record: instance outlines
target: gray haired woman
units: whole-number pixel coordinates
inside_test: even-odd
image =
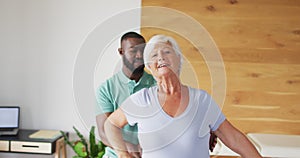
[[[261,158],[260,154],[247,138],[247,137],[229,123],[219,107],[208,93],[202,90],[196,89],[182,84],[179,77],[182,63],[182,54],[176,41],[171,37],[163,35],[156,35],[151,38],[147,44],[144,51],[144,59],[146,68],[149,69],[157,82],[157,86],[143,89],[129,97],[105,122],[105,129],[108,139],[120,158],[125,158],[130,157],[124,144],[120,130],[127,123],[131,125],[138,124],[138,136],[142,150],[142,158],[184,158],[189,157],[209,158],[209,132],[213,131],[221,140],[228,147],[245,158]]]

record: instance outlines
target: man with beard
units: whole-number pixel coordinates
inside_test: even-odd
[[[118,108],[118,106],[122,104],[122,102],[132,94],[144,88],[148,88],[156,84],[156,83],[152,76],[144,71],[144,67],[143,54],[145,43],[145,39],[140,34],[133,32],[129,32],[124,34],[121,38],[121,46],[118,51],[122,58],[122,69],[117,73],[103,83],[99,86],[96,92],[96,96],[98,104],[96,108],[96,119],[98,130],[101,140],[104,144],[108,146],[105,153],[104,157],[117,158],[117,156],[114,151],[114,150],[110,148],[110,145],[106,138],[106,135],[104,131],[104,123],[108,116]],[[133,157],[139,158],[141,149],[140,150],[137,135],[137,126],[132,126],[126,125],[123,129],[123,133],[124,141],[129,152]]]

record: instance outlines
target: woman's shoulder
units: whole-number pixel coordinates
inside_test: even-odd
[[[212,98],[211,96],[206,90],[202,89],[195,88],[189,87],[190,91],[190,95],[192,99],[193,98],[195,99],[194,101],[201,103],[206,102],[208,102],[206,101],[210,102]]]
[[[150,100],[152,99],[151,97],[153,96],[153,92],[155,92],[156,86],[148,88],[144,88],[133,94],[129,97],[132,100],[138,105],[143,106],[149,105],[150,104]]]
[[[152,93],[154,92],[157,87],[158,86],[152,86],[154,87],[147,88],[143,88],[135,93],[130,96],[132,97],[136,97],[147,96]]]
[[[196,94],[203,95],[207,95],[208,93],[206,90],[197,88],[190,87],[188,86],[189,89],[191,93]]]

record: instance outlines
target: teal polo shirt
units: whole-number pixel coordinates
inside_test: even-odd
[[[121,71],[120,71],[107,80],[99,86],[96,92],[97,105],[96,110],[96,115],[115,111],[123,102],[126,99],[132,94],[144,88],[148,88],[151,87],[156,84],[156,82],[152,76],[153,75],[147,74],[149,73],[144,72],[140,80],[136,83],[135,80],[131,80]],[[137,133],[137,126],[130,126],[127,124],[123,129],[123,136],[124,140],[132,143],[133,144],[138,144]],[[130,131],[128,132],[125,131]]]

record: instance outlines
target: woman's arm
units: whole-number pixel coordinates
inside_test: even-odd
[[[129,153],[127,151],[126,145],[123,140],[121,129],[128,123],[126,118],[122,110],[119,108],[108,117],[104,124],[104,128],[106,136],[109,142],[116,152],[118,156],[118,158],[129,158],[131,157]]]
[[[108,141],[104,130],[104,124],[108,117],[110,116],[111,112],[108,113],[100,114],[96,116],[96,121],[99,135],[102,142],[107,146],[111,147],[111,146]]]
[[[258,152],[254,146],[248,139],[246,136],[233,126],[231,125],[229,121],[225,120],[219,127],[215,132],[215,133],[221,140],[224,144],[234,151],[239,154],[244,158],[262,158],[262,157]]]

